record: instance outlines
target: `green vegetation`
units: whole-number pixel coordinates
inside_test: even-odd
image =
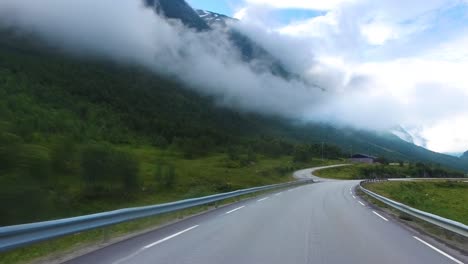
[[[463,223],[468,225],[468,209],[466,201],[468,201],[468,183],[464,182],[444,181],[419,181],[417,182],[388,182],[372,183],[366,184],[366,188],[372,191],[415,208]]]
[[[278,118],[264,118],[250,113],[241,113],[216,106],[212,98],[200,96],[182,87],[179,83],[159,77],[136,66],[124,66],[97,60],[82,60],[55,53],[25,38],[19,39],[3,32],[0,41],[0,165],[0,226],[92,213],[124,207],[159,203],[255,186],[289,181],[292,170],[307,166],[323,154],[327,158],[342,156],[338,148],[330,145],[309,145],[277,134]],[[294,151],[299,148],[305,148],[307,157],[293,162]]]
[[[333,168],[321,170],[316,172],[316,175],[320,177],[327,178],[347,180],[360,179],[373,179],[396,178],[463,178],[464,174],[460,172],[448,169],[435,165],[429,165],[421,163],[412,164],[406,164],[400,163],[400,165],[394,165],[396,166],[381,164],[355,164],[351,166]]]
[[[19,37],[3,31],[0,40],[0,196],[0,226],[91,213],[125,207],[157,203],[291,180],[288,174],[296,169],[317,164],[317,159],[336,159],[346,156],[334,143],[342,147],[352,145],[355,150],[386,151],[396,143],[382,136],[349,130],[345,132],[326,125],[297,125],[277,117],[268,117],[219,107],[213,98],[199,95],[185,88],[178,82],[163,78],[134,65],[122,65],[96,59],[80,59],[55,53],[29,37]],[[406,156],[402,150],[396,157]]]
[[[314,174],[317,176],[324,178],[336,179],[345,180],[361,179],[360,173],[360,169],[364,168],[369,166],[370,165],[357,164],[355,165],[325,169],[323,169],[315,172]]]

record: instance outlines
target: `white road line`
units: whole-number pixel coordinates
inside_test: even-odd
[[[136,256],[146,250],[150,248],[166,241],[175,237],[191,230],[199,226],[200,225],[196,225],[189,228],[172,235],[160,240],[141,248],[137,251],[126,257],[113,262],[112,264],[120,264],[126,262],[132,258]]]
[[[387,219],[381,215],[374,211],[373,212],[373,213],[382,219],[386,221],[388,221],[388,219]]]
[[[276,193],[275,196],[278,196],[282,194],[282,192],[278,193]]]
[[[241,209],[245,207],[246,206],[243,206],[236,208],[225,213],[225,214],[229,214]]]
[[[365,206],[365,204],[360,201],[357,201],[363,206]]]
[[[355,199],[356,199],[356,196],[353,195],[352,197]]]
[[[143,248],[143,249],[147,249],[157,245],[175,237],[180,235],[193,229],[198,227],[200,225],[197,225],[193,226],[184,230],[174,234],[163,239],[159,240],[144,247]]]
[[[267,197],[263,198],[256,201],[259,202],[269,199],[269,197]]]
[[[451,256],[444,252],[438,249],[430,244],[419,238],[415,236],[412,237],[414,238],[420,242],[424,244],[432,249],[448,258],[455,262],[459,264],[464,264],[464,263]]]

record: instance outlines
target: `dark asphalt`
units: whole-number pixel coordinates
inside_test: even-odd
[[[387,264],[422,263],[427,264],[468,263],[467,257],[431,239],[402,227],[400,223],[374,210],[354,195],[354,188],[359,181],[343,181],[323,180],[321,182],[267,195],[235,204],[161,228],[157,230],[110,246],[67,262],[69,264],[111,263],[116,264],[183,264],[252,263],[256,264],[333,263],[362,264],[371,263]],[[296,178],[309,177],[311,170],[296,172]],[[420,241],[428,242],[434,249]],[[444,256],[441,252],[448,255],[454,259]]]

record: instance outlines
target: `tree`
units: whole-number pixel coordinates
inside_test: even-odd
[[[82,178],[85,184],[85,193],[89,196],[100,196],[108,194],[117,194],[124,190],[128,192],[136,190],[139,185],[139,165],[136,159],[129,153],[116,150],[107,145],[102,145],[89,145],[83,149],[81,160]]]

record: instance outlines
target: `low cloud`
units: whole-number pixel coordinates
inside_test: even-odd
[[[204,94],[215,96],[220,104],[263,113],[271,113],[289,117],[298,117],[305,116],[308,107],[322,100],[325,95],[318,89],[307,85],[300,81],[287,81],[268,72],[259,73],[254,66],[242,61],[241,56],[228,40],[222,31],[198,32],[185,27],[179,21],[169,21],[155,14],[153,10],[145,7],[137,0],[122,0],[117,4],[111,0],[102,0],[97,2],[92,0],[44,0],[39,3],[26,0],[3,0],[0,4],[0,15],[3,25],[14,26],[26,32],[34,32],[59,49],[79,55],[90,55],[110,58],[117,61],[133,63],[143,65],[156,72],[172,76],[183,81],[193,88]]]

